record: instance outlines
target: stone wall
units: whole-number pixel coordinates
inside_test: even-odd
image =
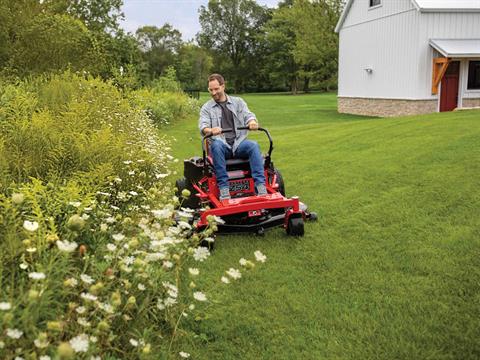
[[[480,98],[463,98],[463,107],[467,108],[480,107]]]
[[[372,116],[388,117],[423,114],[437,112],[438,106],[438,100],[413,100],[391,99],[358,98],[342,97],[338,97],[338,112],[343,113]]]

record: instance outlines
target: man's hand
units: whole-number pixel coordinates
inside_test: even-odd
[[[253,120],[254,121],[249,122],[248,126],[250,130],[258,130],[259,127],[257,122]]]
[[[219,127],[215,127],[213,128],[205,128],[203,129],[203,133],[206,135],[212,134],[214,136],[218,135],[222,133],[222,129]]]

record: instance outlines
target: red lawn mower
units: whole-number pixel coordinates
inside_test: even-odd
[[[285,186],[280,172],[275,168],[271,158],[273,143],[270,133],[264,128],[257,129],[265,133],[269,141],[269,151],[264,157],[264,170],[268,195],[257,196],[248,159],[230,159],[226,161],[231,199],[219,200],[219,191],[213,166],[213,161],[208,150],[208,145],[211,134],[203,136],[202,141],[203,156],[184,160],[184,177],[176,181],[179,197],[183,189],[188,189],[191,195],[183,200],[182,206],[194,209],[194,228],[200,231],[208,225],[207,216],[213,215],[222,219],[221,223],[218,223],[218,233],[237,233],[252,232],[260,235],[264,234],[265,229],[278,226],[283,226],[287,234],[293,236],[304,236],[304,220],[317,220],[316,213],[308,211],[306,206],[295,196],[288,199],[285,195]],[[231,129],[223,129],[222,133],[231,132]],[[237,130],[249,130],[249,127],[242,127]]]

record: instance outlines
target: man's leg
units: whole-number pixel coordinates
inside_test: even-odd
[[[228,180],[228,175],[226,169],[226,158],[231,157],[231,150],[223,142],[218,140],[214,140],[210,146],[210,150],[213,157],[213,163],[217,180],[217,184],[219,188],[220,192],[220,198],[221,200],[230,198]]]
[[[265,185],[264,167],[262,154],[261,153],[260,148],[257,142],[245,139],[241,142],[236,151],[235,156],[236,157],[245,159],[249,159],[250,166],[252,174],[254,180],[258,195],[266,195],[267,191]]]

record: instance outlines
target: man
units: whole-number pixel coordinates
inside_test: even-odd
[[[238,97],[229,96],[225,92],[225,82],[223,76],[219,74],[211,74],[208,79],[208,89],[212,99],[205,103],[200,110],[199,127],[202,135],[213,134],[212,141],[210,145],[210,151],[213,157],[214,167],[220,192],[220,200],[230,199],[228,180],[228,175],[226,169],[226,159],[236,158],[248,159],[255,185],[257,195],[267,195],[263,164],[263,158],[260,151],[259,145],[255,142],[246,139],[248,130],[238,130],[238,128],[248,126],[250,130],[258,130],[258,123],[254,114],[250,112],[244,100]],[[222,129],[232,129],[232,132],[222,133]]]

